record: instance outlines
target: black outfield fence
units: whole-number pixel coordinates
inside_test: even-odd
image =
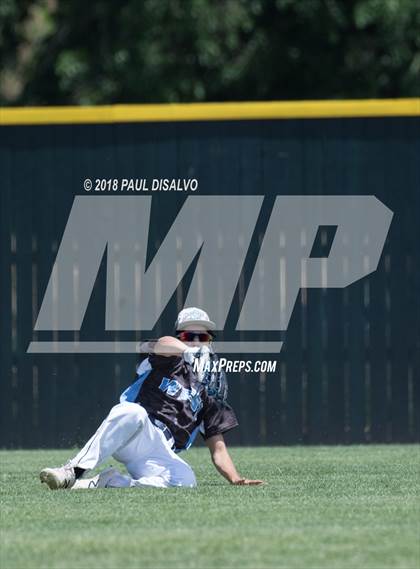
[[[383,115],[371,105],[372,116],[367,116],[362,103],[354,103],[353,111],[301,115],[293,111],[304,107],[278,104],[279,114],[262,115],[263,104],[251,115],[252,105],[242,106],[243,118],[228,105],[226,115],[206,120],[204,105],[196,115],[187,117],[164,106],[161,117],[143,116],[140,106],[124,119],[108,120],[105,110],[65,111],[3,110],[0,141],[1,187],[1,282],[0,345],[1,447],[58,447],[81,443],[93,431],[133,378],[137,354],[27,353],[31,341],[135,341],[170,333],[179,307],[183,305],[194,270],[191,265],[153,330],[105,332],[106,259],[104,255],[80,331],[33,331],[75,196],[85,196],[84,179],[197,179],[199,186],[195,194],[178,192],[153,195],[148,247],[148,258],[152,259],[186,200],[201,196],[264,196],[263,205],[225,328],[217,337],[225,341],[244,337],[235,330],[241,303],[262,242],[264,228],[277,195],[339,196],[346,195],[375,196],[394,214],[376,271],[347,287],[301,289],[286,332],[249,332],[249,340],[284,341],[281,352],[255,355],[224,354],[228,358],[276,360],[276,373],[229,373],[230,401],[238,416],[241,426],[228,436],[232,444],[268,444],[406,442],[419,441],[420,383],[420,100],[408,102],[394,102]],[[335,237],[322,228],[313,246],[320,249],[319,256],[328,256],[328,242]]]

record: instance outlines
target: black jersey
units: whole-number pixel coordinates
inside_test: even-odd
[[[199,382],[190,365],[180,356],[161,356],[153,354],[149,356],[149,361],[152,368],[147,377],[143,382],[135,401],[143,406],[150,416],[160,420],[169,428],[174,438],[177,450],[188,447],[190,440],[194,437],[199,426],[203,423],[205,439],[218,434],[223,434],[238,425],[236,417],[230,406],[226,404],[221,404],[208,395],[204,385]]]

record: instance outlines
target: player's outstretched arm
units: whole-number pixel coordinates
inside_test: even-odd
[[[175,337],[168,336],[160,337],[153,347],[153,353],[159,355],[168,356],[181,355],[188,347],[188,346]]]
[[[239,475],[229,454],[225,443],[223,435],[219,434],[207,439],[206,443],[209,449],[213,463],[220,474],[226,478],[232,485],[259,485],[265,482],[261,480],[252,480],[244,478]]]

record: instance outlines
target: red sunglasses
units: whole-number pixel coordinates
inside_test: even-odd
[[[190,331],[181,331],[176,334],[178,339],[184,342],[193,342],[198,336],[199,342],[209,342],[213,340],[214,336],[208,332]]]

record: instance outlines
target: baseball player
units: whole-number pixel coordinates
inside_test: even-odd
[[[223,373],[209,371],[209,366],[204,366],[205,372],[195,374],[191,364],[196,357],[205,362],[217,358],[210,347],[216,325],[202,309],[188,308],[180,311],[175,325],[177,337],[165,336],[142,347],[149,352],[149,356],[138,366],[136,380],[121,394],[120,403],[114,406],[96,432],[75,457],[62,467],[42,469],[40,479],[52,489],[66,488],[145,487],[196,487],[196,480],[193,470],[178,454],[189,448],[198,432],[202,433],[210,452],[213,463],[220,474],[234,485],[262,485],[262,480],[250,480],[239,476],[226,447],[223,434],[238,425],[233,409],[226,403],[227,389],[226,379]],[[111,456],[125,465],[128,475],[121,474],[117,469],[109,468],[92,478],[85,477],[89,471],[99,466]]]

